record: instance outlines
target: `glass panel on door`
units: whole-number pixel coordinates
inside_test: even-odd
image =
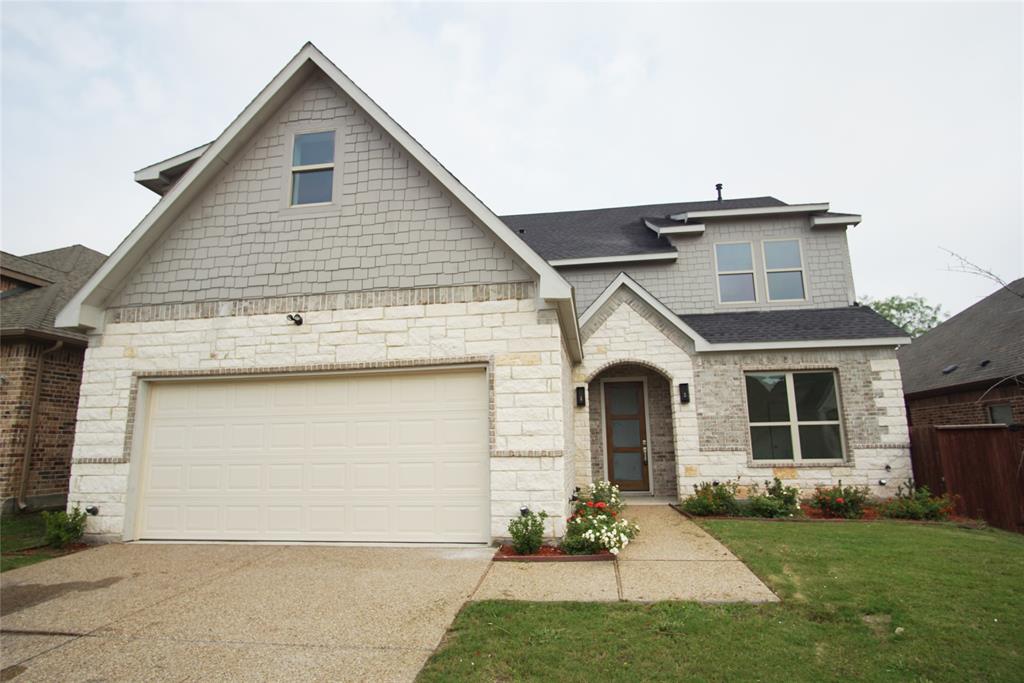
[[[623,490],[648,490],[647,442],[643,384],[639,382],[606,382],[605,387],[605,405],[606,441],[608,448],[608,478]]]

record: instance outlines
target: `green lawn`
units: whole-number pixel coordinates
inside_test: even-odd
[[[0,572],[36,563],[63,554],[59,549],[41,548],[25,555],[12,553],[44,544],[44,536],[45,526],[41,513],[13,514],[0,515]]]
[[[714,520],[703,525],[727,545],[784,599],[780,605],[701,605],[693,603],[621,604],[480,602],[467,605],[454,622],[445,642],[421,673],[420,681],[497,680],[725,681],[730,680],[801,681],[1024,681],[1024,537],[999,531],[881,522],[868,524],[784,523]]]

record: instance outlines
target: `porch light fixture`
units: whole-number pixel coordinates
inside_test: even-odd
[[[576,388],[576,407],[582,407],[586,406],[586,388],[581,386]]]
[[[303,323],[303,319],[300,313],[293,314],[295,315],[290,314],[286,316],[287,320],[291,321],[297,326],[301,326]]]
[[[681,383],[678,385],[679,391],[680,402],[683,404],[688,404],[690,401],[689,383]]]

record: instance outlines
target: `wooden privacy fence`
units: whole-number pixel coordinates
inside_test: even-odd
[[[934,494],[947,493],[955,499],[957,515],[983,519],[990,524],[1007,530],[1024,533],[1024,431],[1011,431],[1006,425],[968,425],[964,426],[923,426],[911,428],[911,455],[914,478],[916,485],[927,485]]]

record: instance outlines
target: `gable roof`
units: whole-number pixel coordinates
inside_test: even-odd
[[[500,220],[489,209],[311,43],[306,43],[301,49],[215,141],[209,144],[184,174],[118,247],[107,261],[57,315],[57,326],[74,328],[98,328],[102,326],[104,303],[165,230],[199,193],[230,161],[251,137],[298,88],[309,76],[318,71],[322,73],[460,202],[488,230],[539,276],[539,297],[559,301],[560,319],[572,315],[572,288],[553,268]],[[578,330],[568,335],[570,348],[578,347]],[[563,323],[563,330],[576,329],[575,319],[570,323]]]
[[[860,306],[832,309],[804,309],[779,311],[680,315],[673,313],[657,298],[623,271],[617,276],[581,315],[580,326],[584,327],[609,301],[618,289],[627,288],[656,311],[677,329],[692,340],[696,352],[721,352],[725,351],[882,346],[894,346],[911,342],[904,331],[886,320],[869,308]]]
[[[707,314],[683,314],[678,316],[712,344],[731,343],[885,339],[892,345],[909,342],[906,332],[866,306],[850,306],[837,308],[819,309],[796,309],[761,312],[731,312]]]
[[[0,268],[16,277],[20,273],[37,280],[45,280],[46,284],[25,289],[11,289],[0,294],[0,316],[2,320],[0,331],[4,336],[33,335],[66,339],[83,342],[87,339],[84,334],[54,327],[56,314],[105,260],[105,255],[81,245],[73,246],[21,256],[0,252]]]
[[[1024,373],[1024,278],[1019,278],[915,339],[912,345],[900,350],[898,354],[905,394],[936,391],[983,382],[995,382],[1001,379]],[[942,372],[955,366],[952,371]]]
[[[772,197],[754,197],[748,198],[657,204],[572,211],[501,216],[501,219],[546,260],[578,259],[582,258],[666,253],[674,254],[677,250],[667,238],[657,236],[644,222],[645,218],[666,220],[669,215],[708,209],[738,209],[786,206],[785,202]]]

